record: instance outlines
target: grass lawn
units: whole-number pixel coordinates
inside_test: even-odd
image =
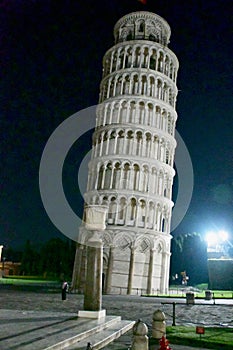
[[[216,290],[211,291],[214,293],[214,298],[221,298],[219,299],[224,298],[233,298],[233,291],[228,291]],[[195,293],[195,297],[198,298],[205,298],[205,291],[203,291],[199,293]]]
[[[208,285],[206,284],[202,284],[194,287],[195,288],[188,286],[187,287],[179,285],[170,285],[168,293],[164,293],[162,294],[158,292],[155,292],[155,293],[151,295],[143,294],[143,296],[153,297],[157,296],[162,297],[181,298],[185,298],[186,296],[186,292],[192,291],[195,295],[195,298],[205,299],[206,294],[204,293],[208,290]],[[233,291],[231,290],[211,290],[212,294],[215,299],[219,299],[223,298],[229,299],[233,299]]]
[[[179,290],[176,292],[172,291],[174,292],[167,294],[162,294],[158,293],[154,295],[150,295],[144,294],[141,296],[154,297],[161,297],[180,298],[185,298],[186,296],[186,292],[185,290],[181,291]],[[219,290],[221,291],[215,290],[213,290],[212,293],[214,293],[214,298],[217,299],[225,299],[223,298],[229,299],[233,299],[233,291],[225,291]],[[205,299],[205,291],[202,291],[198,292],[194,292],[195,296],[195,298]]]
[[[167,332],[167,338],[171,344],[178,344],[194,346],[202,348],[217,349],[224,349],[228,350],[233,349],[233,328],[209,327],[205,327],[205,334],[202,335],[196,334],[196,327],[174,326],[176,327],[169,326],[166,328]]]
[[[38,276],[10,276],[12,277],[8,277],[0,278],[0,284],[12,284],[16,285],[23,284],[21,285],[34,284],[53,284],[59,282],[56,280],[51,280],[43,279],[42,277]]]

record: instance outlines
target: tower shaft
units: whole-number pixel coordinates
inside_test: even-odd
[[[108,209],[106,230],[101,235],[104,245],[104,288],[106,293],[124,293],[133,294],[142,293],[165,292],[168,287],[170,260],[170,227],[172,208],[172,186],[175,173],[173,166],[176,143],[174,136],[177,117],[175,108],[177,93],[176,81],[178,68],[178,61],[175,55],[167,46],[170,36],[170,28],[166,21],[156,14],[142,11],[129,14],[119,20],[114,28],[115,45],[106,52],[103,59],[103,75],[100,87],[99,104],[96,111],[96,127],[93,136],[92,156],[89,166],[88,184],[85,196],[85,205],[105,205]],[[81,226],[79,248],[83,255],[83,259],[79,256],[78,261],[83,260],[77,284],[79,289],[85,277],[85,252],[83,248],[88,237],[88,230]]]

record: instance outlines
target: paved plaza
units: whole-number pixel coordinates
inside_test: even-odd
[[[65,301],[61,301],[61,294],[49,291],[45,292],[30,292],[4,288],[0,288],[0,305],[1,311],[0,324],[0,349],[17,349],[17,347],[11,347],[11,342],[17,333],[21,333],[22,336],[26,336],[28,329],[33,328],[43,329],[49,322],[53,322],[56,327],[65,320],[74,317],[78,311],[83,309],[83,296],[76,294],[68,294]],[[175,309],[176,316],[175,321],[177,325],[185,325],[226,326],[233,327],[233,299],[223,300],[216,300],[214,305],[213,300],[195,299],[195,305],[186,305],[184,298],[168,298],[115,295],[103,295],[103,308],[107,310],[107,315],[116,316],[120,316],[126,320],[138,320],[139,318],[144,322],[148,324],[150,330],[153,312],[159,309],[163,311],[167,318],[167,324],[171,325],[174,320],[172,316],[173,307],[172,302],[176,302]],[[110,350],[119,349],[119,345],[126,349],[130,345],[131,333],[123,336],[115,343],[104,348]],[[186,347],[172,345],[172,349],[186,349]],[[6,341],[10,344],[7,348],[2,346]]]

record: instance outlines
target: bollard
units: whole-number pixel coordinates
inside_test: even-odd
[[[163,336],[159,342],[160,344],[160,348],[157,350],[172,350],[172,349],[169,345],[169,341],[167,340],[165,336]]]
[[[205,300],[212,300],[213,296],[213,292],[209,290],[206,290],[205,293]]]
[[[192,292],[187,292],[186,295],[186,305],[194,305],[195,303],[195,294]]]
[[[215,306],[215,296],[213,292],[213,303]]]
[[[143,323],[140,319],[134,324],[133,329],[133,337],[131,350],[149,350],[148,339],[148,335],[147,337],[148,332],[148,328],[145,323]]]
[[[165,320],[166,318],[164,313],[160,310],[156,310],[153,315],[152,328],[152,338],[159,340],[160,339],[164,336],[166,335],[166,324]]]

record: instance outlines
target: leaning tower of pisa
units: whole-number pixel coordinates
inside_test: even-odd
[[[85,196],[86,205],[107,206],[106,229],[100,233],[104,246],[104,289],[106,293],[115,293],[128,294],[164,292],[168,289],[170,261],[170,226],[173,203],[171,198],[174,173],[173,165],[176,142],[174,137],[177,114],[175,109],[177,93],[176,81],[178,66],[178,61],[175,55],[168,47],[170,35],[170,27],[164,19],[153,13],[143,11],[130,13],[119,19],[114,28],[115,44],[105,54],[103,60],[103,74],[100,86],[100,95],[96,113],[96,126],[93,136],[92,157],[90,162],[87,189]],[[78,290],[85,282],[85,242],[88,236],[88,229],[82,225],[76,255],[76,275],[76,283]]]

